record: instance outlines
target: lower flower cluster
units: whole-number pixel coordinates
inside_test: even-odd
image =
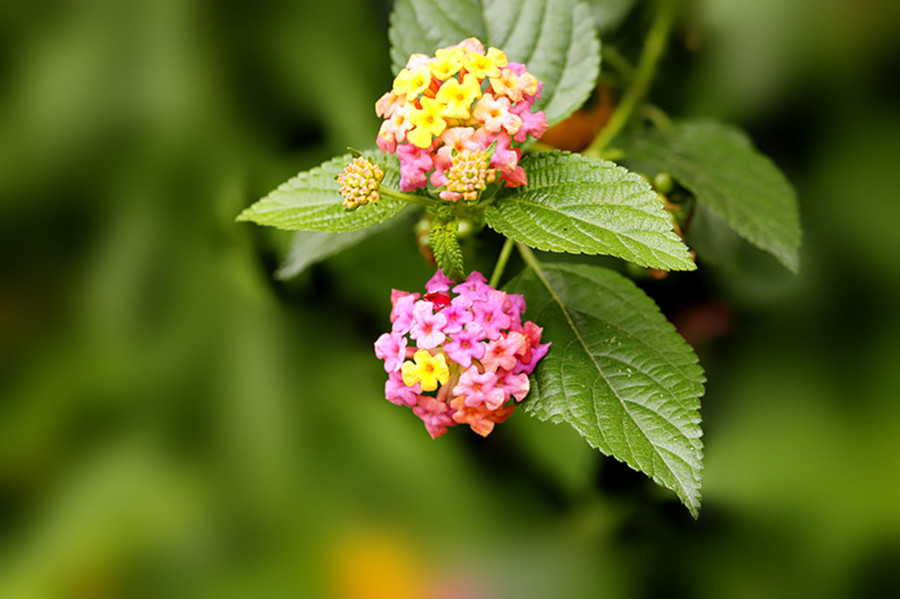
[[[522,401],[529,391],[529,375],[548,350],[550,343],[540,344],[542,329],[532,322],[521,322],[525,304],[523,296],[509,294],[491,287],[480,273],[474,271],[463,284],[455,284],[439,270],[426,285],[426,295],[395,290],[392,294],[391,332],[382,334],[375,343],[375,355],[383,361],[389,376],[385,386],[386,398],[393,403],[410,407],[423,421],[431,436],[436,439],[454,425],[467,424],[478,434],[486,436],[512,413],[516,402]]]

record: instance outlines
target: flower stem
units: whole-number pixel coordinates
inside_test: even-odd
[[[649,103],[645,103],[642,110],[642,114],[645,118],[656,126],[656,128],[665,133],[669,133],[672,128],[672,123],[668,115],[656,105]]]
[[[516,243],[517,249],[525,262],[533,271],[540,276],[542,276],[542,271],[538,262],[531,248],[521,243]]]
[[[493,196],[481,201],[473,206],[470,211],[472,213],[478,213],[483,210],[494,201],[494,196]]]
[[[511,238],[507,238],[504,244],[494,268],[489,283],[491,287],[497,288],[508,260],[511,254],[514,242]]]
[[[597,157],[627,123],[635,109],[647,94],[657,66],[667,42],[671,30],[678,5],[678,0],[660,0],[658,10],[645,42],[644,49],[629,87],[625,92],[606,125],[584,151],[586,155]]]
[[[628,80],[634,77],[635,69],[628,61],[615,47],[608,43],[603,43],[602,56],[604,65],[608,64]]]
[[[378,192],[382,196],[402,201],[404,202],[416,204],[428,207],[435,205],[435,201],[419,195],[403,193],[380,185]]]

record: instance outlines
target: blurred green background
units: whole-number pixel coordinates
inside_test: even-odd
[[[896,191],[900,138],[900,10],[892,0],[707,0],[688,3],[651,96],[674,115],[718,117],[743,126],[797,185],[805,231],[802,274],[794,278],[760,253],[726,239],[719,256],[700,256],[701,271],[643,284],[696,347],[709,378],[703,409],[706,447],[704,506],[696,523],[670,494],[614,461],[595,455],[569,430],[516,414],[485,441],[460,428],[433,442],[413,415],[382,399],[383,372],[370,344],[388,326],[389,288],[418,289],[430,275],[404,222],[286,282],[274,277],[291,235],[232,222],[239,211],[289,177],[351,147],[370,147],[378,126],[372,104],[390,85],[387,31],[390,1],[59,0],[0,4],[0,597],[485,597],[848,597],[900,595],[900,309],[900,200]],[[611,40],[646,27],[646,10],[639,4]]]

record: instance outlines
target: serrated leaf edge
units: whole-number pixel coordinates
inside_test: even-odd
[[[650,246],[623,231],[608,229],[604,229],[616,237],[624,247],[628,247],[632,244],[637,244],[656,258],[662,255],[667,260],[659,260],[659,264],[652,264],[643,260],[628,260],[645,267],[687,271],[697,270],[697,265],[690,257],[689,251],[683,240],[675,233],[674,228],[663,231],[642,231],[649,234],[656,234],[670,242],[674,242],[683,249],[683,255],[672,254]],[[556,150],[549,152],[536,152],[528,156],[529,161],[569,157],[590,168],[602,168],[617,172],[624,177],[622,182],[634,183],[645,187],[644,191],[652,191],[650,184],[639,175],[614,162],[565,151]],[[547,252],[592,255],[610,255],[618,257],[605,251],[594,251],[582,249],[572,250],[559,250],[545,243],[517,240],[531,247]],[[518,192],[510,192],[498,199],[511,198],[522,204],[532,205],[542,210],[553,211],[549,206],[526,202]],[[500,210],[492,203],[485,214],[487,224],[502,234],[507,234],[494,227],[488,215],[492,211]],[[654,217],[661,216],[642,210],[635,206],[619,205],[624,209],[633,209],[645,216]],[[570,241],[556,233],[540,227],[547,235]],[[527,192],[543,189],[529,184],[523,189]],[[572,185],[596,185],[596,183],[583,181],[570,183]],[[597,238],[581,229],[582,234],[599,242]],[[639,194],[633,194],[627,197],[634,197]],[[561,214],[566,214],[561,211],[555,210]],[[622,240],[627,240],[631,243],[626,243]]]
[[[266,215],[281,210],[290,212],[291,208],[263,208],[268,201],[277,202],[276,195],[290,193],[300,188],[310,193],[334,194],[334,201],[323,201],[305,204],[303,208],[310,211],[328,209],[341,203],[337,184],[325,187],[314,185],[303,186],[306,181],[321,176],[329,177],[332,169],[350,162],[353,156],[348,153],[333,158],[307,170],[301,172],[282,183],[275,189],[243,210],[235,219],[236,222],[252,222],[264,226],[270,226],[283,230],[298,231],[315,231],[331,233],[341,233],[359,230],[385,221],[396,215],[404,206],[403,202],[383,197],[377,203],[358,206],[352,210],[362,216],[367,212],[384,210],[388,215],[371,215],[364,224],[350,220],[342,220],[343,226],[335,229],[309,226],[299,227],[286,227],[266,221]],[[393,168],[391,155],[382,155],[381,165],[385,173],[385,181],[390,176],[397,176],[398,169]]]
[[[698,518],[701,499],[700,487],[702,482],[703,460],[703,446],[702,436],[692,437],[697,443],[698,459],[697,475],[694,480],[697,484],[697,491],[691,494],[660,451],[664,449],[649,441],[660,460],[666,464],[674,479],[678,480],[681,492],[676,491],[677,496],[686,501],[686,506],[693,517]],[[560,310],[582,349],[590,358],[595,367],[604,380],[609,380],[601,366],[597,363],[586,342],[581,335],[564,303],[546,277],[540,265],[536,268],[532,267],[532,271],[538,278]],[[608,385],[622,405],[623,412],[627,414],[636,428],[642,431],[648,440],[650,439],[628,409],[626,402],[612,385]],[[605,455],[609,456],[639,472],[647,474],[624,459],[595,445],[586,437],[587,442]],[[696,354],[692,351],[694,358],[692,363],[700,369],[698,383],[702,385],[707,381]],[[561,414],[555,413],[541,420],[548,420],[556,425],[567,422]],[[660,487],[671,488],[654,473],[650,476]],[[568,271],[571,275],[578,275],[562,265],[557,264],[549,267],[554,270]],[[528,409],[528,403],[526,398],[526,411],[540,417],[539,413]],[[702,421],[698,414],[691,424],[698,424]],[[678,332],[666,321],[674,334]],[[605,438],[604,432],[598,427],[600,434]],[[656,313],[662,315],[656,306]],[[682,461],[682,457],[673,454]]]

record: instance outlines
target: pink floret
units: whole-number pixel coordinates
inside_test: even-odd
[[[446,336],[443,330],[447,322],[446,317],[440,312],[434,313],[432,304],[427,301],[420,301],[414,305],[412,323],[410,329],[410,337],[417,341],[417,346],[422,349],[432,349],[444,343]]]
[[[536,139],[541,137],[546,131],[548,127],[548,123],[545,115],[543,111],[539,111],[535,113],[530,113],[530,106],[524,102],[519,102],[509,111],[520,118],[522,122],[522,126],[518,129],[514,136],[514,140],[521,143],[526,141],[528,135]]]
[[[438,269],[431,279],[426,283],[425,288],[428,293],[444,292],[449,291],[450,287],[454,282],[445,275],[441,269]]]
[[[407,341],[404,335],[397,333],[383,333],[374,344],[376,357],[384,360],[384,368],[388,373],[399,370],[405,358],[406,352]]]
[[[496,389],[497,377],[496,373],[492,372],[479,373],[477,366],[470,366],[461,376],[453,391],[453,396],[464,397],[465,406],[472,408],[476,408],[483,405],[492,411],[497,409],[506,401],[507,396],[502,389]]]
[[[426,395],[421,395],[417,406],[413,407],[413,412],[424,422],[426,429],[432,438],[435,439],[447,432],[447,428],[457,424],[452,417],[452,411],[449,405],[445,402]]]
[[[507,335],[488,342],[484,356],[481,361],[485,368],[489,370],[511,370],[515,367],[518,360],[517,356],[523,353],[527,348],[527,340],[523,334],[512,332]]]
[[[411,387],[405,384],[399,371],[391,372],[385,384],[385,395],[387,400],[398,405],[403,405],[411,408],[417,404],[421,390],[419,383],[417,383]]]
[[[448,335],[454,335],[463,330],[463,327],[473,320],[473,316],[470,310],[461,306],[460,304],[455,304],[451,302],[451,305],[443,310],[443,314],[447,320],[447,324],[444,328],[444,332]],[[458,296],[457,299],[462,296]]]
[[[452,340],[444,346],[444,350],[450,359],[460,365],[466,367],[470,366],[473,359],[479,360],[484,356],[486,349],[486,345],[480,341],[482,334],[478,327],[473,330],[462,330],[452,335]]]
[[[408,333],[413,321],[413,310],[415,303],[420,294],[408,294],[398,298],[394,303],[390,319],[392,323],[392,331],[396,333],[404,334]]]
[[[396,152],[400,162],[401,179],[400,184],[401,191],[410,192],[427,185],[427,172],[433,168],[434,164],[430,148],[423,149],[409,143],[397,144]]]
[[[454,292],[465,296],[471,300],[476,301],[484,301],[487,296],[487,290],[491,288],[487,283],[485,277],[480,273],[473,271],[467,278],[465,282],[453,288]]]

